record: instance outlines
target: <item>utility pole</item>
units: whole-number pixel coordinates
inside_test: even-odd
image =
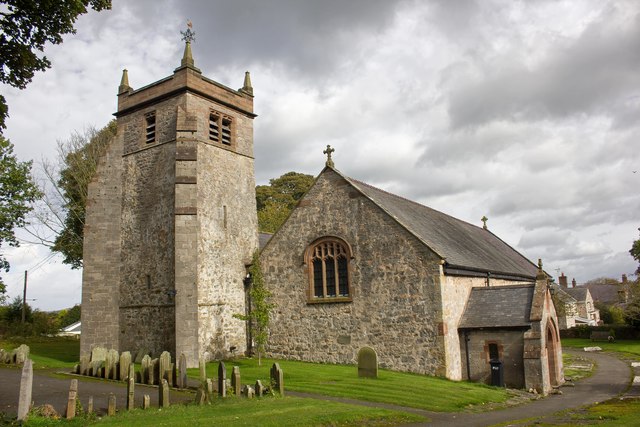
[[[24,275],[24,286],[23,291],[22,312],[22,324],[24,324],[26,319],[26,302],[27,282],[27,270],[25,270]]]

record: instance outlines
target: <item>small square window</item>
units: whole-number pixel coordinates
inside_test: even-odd
[[[231,117],[223,115],[217,112],[212,111],[209,116],[209,140],[217,143],[221,143],[227,146],[231,146],[233,141],[233,121]]]

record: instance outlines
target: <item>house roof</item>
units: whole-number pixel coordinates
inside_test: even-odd
[[[530,317],[535,285],[529,284],[525,285],[486,287],[472,288],[463,316],[459,325],[460,329],[494,328],[499,327],[527,327],[531,325]]]
[[[589,294],[589,289],[583,286],[579,286],[581,287],[567,288],[563,290],[567,292],[568,293],[578,301],[581,302],[585,302],[587,298],[588,292]],[[616,296],[617,298],[617,293]]]
[[[423,242],[438,255],[443,258],[448,266],[466,268],[486,272],[524,277],[532,279],[536,277],[537,267],[517,251],[486,229],[478,227],[418,203],[387,192],[360,181],[341,175],[357,189],[390,215],[401,225]]]
[[[589,290],[594,301],[595,302],[600,302],[610,304],[616,303],[620,302],[621,298],[619,296],[618,291],[624,291],[625,288],[619,285],[611,284],[588,284],[590,285],[579,286],[572,289],[579,289],[583,287]]]
[[[77,321],[63,328],[62,329],[63,332],[81,332],[81,321]]]

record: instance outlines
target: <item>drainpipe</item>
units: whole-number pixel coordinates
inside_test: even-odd
[[[469,381],[471,381],[470,374],[470,360],[468,344],[469,340],[468,332],[466,329],[464,332],[465,350],[466,360],[467,376]]]

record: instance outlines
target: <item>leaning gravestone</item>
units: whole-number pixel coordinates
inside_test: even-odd
[[[31,405],[32,399],[33,372],[33,368],[31,359],[26,359],[23,366],[21,378],[19,400],[17,418],[20,421],[25,419],[29,411]]]
[[[284,381],[283,372],[280,367],[278,363],[274,363],[270,371],[271,381],[274,390],[278,392],[282,396],[284,396]]]
[[[125,351],[120,355],[119,366],[119,377],[118,379],[122,381],[126,381],[129,376],[129,368],[131,365],[131,354],[129,351]]]
[[[264,392],[264,387],[261,381],[262,380],[256,380],[255,386],[254,387],[256,396],[258,397],[262,397]]]
[[[144,395],[143,398],[142,409],[148,409],[150,406],[150,396],[148,395]]]
[[[163,351],[159,358],[159,373],[158,380],[166,379],[169,384],[172,384],[173,375],[171,375],[171,354],[167,351]]]
[[[219,397],[226,397],[226,368],[224,362],[221,361],[219,365],[218,372],[218,391]]]
[[[369,347],[362,347],[358,353],[358,376],[361,377],[378,378],[378,359],[375,350]]]

